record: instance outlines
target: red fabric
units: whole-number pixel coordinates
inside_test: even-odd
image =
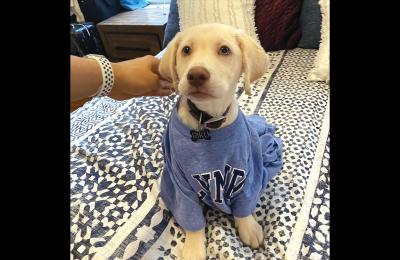
[[[296,47],[301,36],[301,30],[299,20],[302,2],[302,0],[256,0],[255,3],[256,6],[255,11],[255,22],[257,29],[258,36],[263,47],[266,51],[273,51],[285,49],[292,49]]]

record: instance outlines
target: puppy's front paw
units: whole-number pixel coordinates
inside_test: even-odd
[[[238,229],[240,238],[245,245],[249,246],[254,249],[256,249],[263,245],[263,232],[262,228],[256,221],[252,215],[242,218],[234,218],[235,220],[235,225]]]
[[[185,242],[184,247],[182,253],[183,260],[205,260],[206,258],[205,236],[204,230],[203,230],[199,232],[191,232],[187,231],[186,234]]]
[[[202,242],[196,241],[198,242],[193,241],[189,242],[189,243],[185,241],[185,242],[182,254],[184,260],[205,260],[206,258],[206,251],[205,244]]]

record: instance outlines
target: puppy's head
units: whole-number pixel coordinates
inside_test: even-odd
[[[175,37],[168,45],[166,51],[161,59],[159,70],[162,76],[172,81],[176,90],[190,99],[195,102],[200,102],[204,100],[230,98],[235,94],[237,83],[242,73],[244,73],[245,93],[251,95],[250,83],[262,76],[266,72],[267,55],[263,49],[258,43],[245,33],[227,25],[219,24],[202,24],[178,33]]]

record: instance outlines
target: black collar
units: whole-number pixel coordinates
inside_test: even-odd
[[[222,115],[222,116],[214,118],[214,117],[203,111],[198,109],[188,98],[187,101],[189,108],[190,114],[203,125],[204,125],[205,128],[209,128],[214,129],[219,128],[226,120],[226,116],[229,111],[230,107],[230,104],[225,111]],[[201,117],[201,122],[200,120]]]

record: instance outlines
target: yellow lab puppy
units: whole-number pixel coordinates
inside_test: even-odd
[[[219,128],[223,128],[233,123],[238,115],[238,105],[235,97],[236,87],[240,76],[244,73],[245,93],[251,95],[250,83],[259,78],[266,72],[267,64],[267,55],[261,46],[253,39],[245,33],[227,25],[219,24],[202,24],[178,33],[169,44],[165,53],[160,62],[159,70],[161,75],[173,82],[175,89],[180,95],[178,114],[181,121],[190,129],[196,129],[200,122],[191,114],[188,99],[200,111],[206,112],[217,121],[223,114],[225,119],[220,122]],[[235,217],[235,224],[238,229],[241,240],[247,245],[253,248],[257,248],[263,244],[263,234],[261,226],[255,220],[251,214],[245,217]],[[192,231],[186,230],[186,238],[183,253],[183,259],[206,259],[205,236],[204,229]]]

